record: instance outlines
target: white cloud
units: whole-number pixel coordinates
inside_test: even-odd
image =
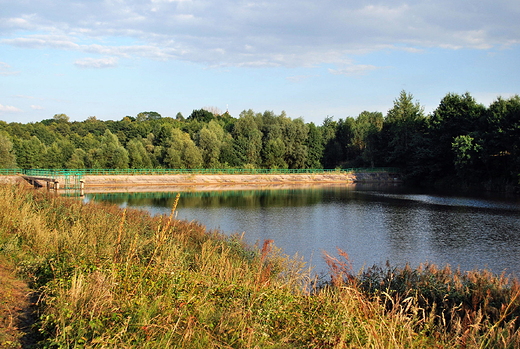
[[[0,62],[0,76],[8,76],[13,75],[17,75],[20,73],[17,71],[13,71],[11,66],[8,64],[4,62]]]
[[[487,49],[493,47],[520,44],[520,7],[517,1],[500,0],[450,1],[409,0],[399,1],[368,0],[361,3],[353,0],[329,0],[322,2],[307,0],[268,0],[257,2],[237,0],[203,1],[177,0],[154,0],[147,2],[136,0],[85,0],[73,1],[57,0],[50,3],[28,5],[24,2],[11,2],[4,4],[6,14],[0,16],[0,33],[11,33],[0,42],[7,44],[30,48],[47,48],[73,50],[117,57],[146,58],[163,60],[178,59],[201,63],[211,66],[310,66],[333,61],[340,65],[350,55],[384,49],[400,49],[407,46],[410,51],[431,47]],[[129,45],[119,45],[119,38],[136,43]],[[352,66],[335,72],[351,74]]]
[[[292,76],[285,78],[289,81],[295,83],[299,83],[308,79],[315,77],[317,77],[317,75],[299,75],[295,76]]]
[[[113,57],[109,57],[111,58],[103,58],[99,59],[91,58],[86,58],[78,60],[77,59],[74,63],[77,67],[84,68],[111,68],[116,66],[117,64],[117,59]]]
[[[31,105],[31,108],[34,110],[44,110],[45,108],[39,105]]]
[[[80,45],[76,44],[73,40],[73,38],[63,35],[55,36],[57,35],[31,35],[24,37],[19,37],[12,39],[4,39],[0,41],[2,43],[19,47],[28,48],[48,48],[63,49],[74,50],[80,48]]]
[[[43,98],[39,97],[30,96],[26,95],[13,95],[13,97],[23,99],[27,99],[31,100],[34,99],[43,100]]]
[[[380,69],[381,68],[371,65],[356,65],[352,64],[354,65],[349,65],[341,68],[335,69],[329,69],[329,73],[336,75],[345,75],[349,76],[358,75],[362,75],[374,70]]]
[[[11,113],[23,112],[22,111],[22,110],[13,106],[4,105],[0,104],[0,112]]]

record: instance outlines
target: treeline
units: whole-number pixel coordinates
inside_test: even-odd
[[[498,98],[488,107],[480,104],[468,93],[462,95],[449,93],[440,102],[438,108],[426,116],[423,108],[409,93],[402,91],[387,114],[365,111],[357,116],[337,120],[327,117],[320,126],[306,122],[301,118],[291,119],[283,111],[279,116],[271,111],[256,113],[251,110],[243,111],[237,119],[228,114],[203,109],[195,110],[186,119],[179,112],[175,118],[163,117],[155,112],[143,112],[134,117],[129,115],[118,121],[102,121],[92,117],[80,122],[70,122],[66,114],[57,114],[51,119],[29,124],[0,122],[0,167],[5,168],[293,168],[400,167],[406,179],[424,183],[441,182],[447,183],[484,184],[501,187],[518,184],[520,171],[520,96],[516,95],[508,99]]]

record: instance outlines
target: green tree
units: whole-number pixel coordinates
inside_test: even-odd
[[[207,126],[199,131],[197,138],[198,147],[202,153],[202,156],[204,167],[209,168],[217,168],[221,166],[219,161],[221,150],[221,141],[216,133],[208,126]],[[217,123],[213,124],[221,128]]]
[[[66,164],[72,155],[74,151],[74,147],[72,143],[68,140],[59,140],[55,142],[49,147],[46,147],[45,152],[42,157],[42,162],[41,166],[44,168],[60,169],[66,167]]]
[[[215,115],[209,111],[208,111],[204,109],[201,109],[197,110],[193,110],[193,111],[187,119],[189,121],[198,121],[204,123],[209,123],[210,121],[215,119]]]
[[[286,152],[286,148],[285,144],[282,139],[278,137],[274,139],[269,139],[263,148],[264,158],[264,166],[267,168],[276,169],[280,168],[282,169],[288,167],[287,163],[285,162],[284,157]]]
[[[16,168],[17,166],[16,162],[16,158],[13,147],[13,144],[9,138],[6,134],[0,133],[0,168]]]
[[[94,136],[99,136],[103,135],[106,129],[108,129],[107,125],[104,121],[99,120],[94,116],[89,116],[82,124],[82,134],[79,134],[85,136],[90,133]]]
[[[265,168],[287,168],[288,166],[285,160],[285,154],[286,150],[285,143],[282,139],[283,138],[282,129],[282,118],[285,118],[285,114],[282,111],[282,116],[277,116],[271,111],[266,111],[262,114],[257,114],[254,116],[256,124],[257,124],[262,135],[262,145],[260,153],[261,157],[261,166]]]
[[[235,151],[235,142],[233,138],[230,133],[225,133],[223,139],[221,143],[221,148],[219,160],[221,165],[223,168],[240,166],[241,162]]]
[[[381,112],[374,112],[362,111],[352,124],[352,137],[350,143],[351,152],[349,150],[350,157],[358,160],[358,163],[352,163],[352,165],[359,166],[368,166],[373,167],[375,166],[378,137],[383,127],[384,119]]]
[[[96,149],[91,149],[88,153],[88,161],[92,168],[122,169],[128,168],[129,164],[129,159],[128,152],[120,143],[116,135],[112,134],[112,132],[107,129],[101,139],[100,147]]]
[[[489,180],[498,183],[516,184],[519,178],[520,170],[520,96],[516,95],[508,99],[504,99],[500,97],[489,106],[484,115],[482,129],[487,132],[480,132],[483,140],[483,148],[481,152],[481,157]]]
[[[318,169],[323,168],[322,161],[324,149],[323,139],[321,131],[315,124],[311,122],[308,126],[308,136],[306,145],[308,150],[308,154],[305,167],[309,168]]]
[[[320,127],[320,132],[321,130],[324,149],[324,155],[322,161],[323,167],[327,169],[335,168],[338,163],[338,158],[343,158],[343,151],[339,143],[336,139],[336,135],[338,128],[338,122],[333,120],[332,117],[327,116]]]
[[[87,154],[84,149],[76,148],[69,159],[66,164],[66,168],[71,169],[81,169],[86,168],[86,164]]]
[[[153,111],[150,111],[146,112],[142,112],[136,115],[136,121],[140,121],[141,122],[147,120],[158,120],[162,118],[161,114],[158,113]]]
[[[475,174],[475,165],[477,161],[479,156],[478,152],[482,149],[482,146],[477,143],[474,138],[468,135],[462,135],[456,137],[452,143],[452,149],[454,153],[455,162],[454,163],[458,176],[462,179],[472,181]]]
[[[70,123],[63,121],[59,121],[61,122],[56,122],[49,125],[50,130],[59,135],[63,137],[68,137],[71,132],[71,130]]]
[[[173,125],[169,124],[162,124],[159,129],[157,133],[153,133],[153,143],[154,145],[163,146],[167,146],[170,141],[171,141],[173,137],[172,134],[174,129]]]
[[[413,95],[403,90],[395,101],[393,106],[388,112],[384,121],[382,136],[384,140],[386,165],[401,167],[406,167],[414,155],[416,142],[416,134],[421,131],[425,121],[424,112],[424,108],[417,102],[413,103]]]
[[[126,148],[128,152],[129,158],[129,167],[137,169],[152,168],[152,162],[142,140],[137,138],[135,138],[130,140],[127,144]]]
[[[184,145],[182,156],[184,163],[186,168],[191,169],[196,169],[202,167],[203,161],[202,155],[199,149],[191,139],[187,138]]]
[[[323,160],[323,164],[325,168],[334,168],[339,167],[352,166],[360,155],[360,151],[351,143],[354,136],[355,123],[355,119],[351,117],[347,117],[347,118],[334,121],[330,118],[325,119],[323,126],[321,127],[325,148]]]
[[[55,114],[53,117],[53,119],[55,122],[62,123],[68,123],[70,119],[66,114]]]
[[[288,166],[288,167],[293,169],[304,168],[307,160],[307,148],[308,128],[301,118],[292,120],[282,115],[280,118],[282,129],[282,135],[285,145],[285,154],[284,159]]]
[[[171,135],[168,142],[165,146],[164,164],[169,168],[198,168],[202,167],[203,160],[202,159],[202,154],[188,134],[178,129],[171,129]]]
[[[473,97],[468,93],[460,95],[450,93],[444,97],[428,121],[428,136],[431,149],[429,162],[427,163],[432,179],[439,178],[444,178],[455,175],[455,154],[452,150],[452,145],[456,137],[463,135],[473,135],[481,129],[480,123],[485,111],[485,107],[477,103]]]
[[[31,134],[37,137],[41,142],[47,146],[49,146],[53,143],[59,138],[61,138],[61,135],[59,135],[52,131],[51,127],[46,126],[42,123],[34,123],[32,129]]]
[[[262,148],[262,134],[257,125],[255,119],[253,110],[248,110],[241,113],[239,118],[234,125],[233,132],[233,137],[234,139],[233,146],[235,154],[240,163],[238,165],[242,166],[248,164],[253,167],[257,167],[260,165],[261,161],[260,153]]]
[[[13,144],[16,155],[16,161],[19,167],[24,169],[37,168],[42,168],[42,159],[46,151],[46,147],[36,136],[32,136],[31,138],[23,140],[15,139],[15,142]]]

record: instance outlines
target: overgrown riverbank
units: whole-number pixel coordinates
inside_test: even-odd
[[[462,273],[428,266],[421,270],[371,269],[361,275],[354,275],[343,251],[338,258],[326,257],[331,269],[331,277],[319,283],[315,282],[301,260],[285,256],[269,241],[258,248],[245,246],[238,237],[227,237],[216,232],[208,232],[201,225],[175,220],[174,206],[170,217],[151,217],[143,212],[94,203],[87,204],[22,187],[5,185],[0,187],[0,252],[39,293],[39,319],[34,329],[45,337],[39,347],[134,348],[348,348],[517,347],[520,341],[516,317],[520,315],[519,286],[514,282],[486,273]]]

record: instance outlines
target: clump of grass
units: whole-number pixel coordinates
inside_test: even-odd
[[[39,345],[44,348],[78,347],[91,348],[357,348],[502,347],[519,344],[516,318],[518,310],[517,289],[499,277],[477,273],[466,279],[464,275],[432,268],[384,271],[372,269],[363,274],[354,275],[346,254],[339,250],[339,258],[328,256],[333,281],[314,288],[315,281],[301,258],[287,256],[269,240],[260,247],[247,246],[239,236],[226,236],[216,231],[208,231],[198,223],[175,220],[175,203],[169,216],[152,217],[142,211],[95,203],[84,204],[75,200],[15,186],[0,186],[0,252],[17,264],[20,274],[25,276],[40,294],[38,331],[45,337]]]
[[[516,279],[507,278],[504,274],[496,275],[487,270],[463,272],[459,270],[454,270],[449,266],[440,268],[433,264],[423,264],[414,269],[407,265],[403,268],[392,267],[388,263],[385,267],[374,266],[357,274],[353,274],[351,264],[346,253],[338,248],[339,258],[324,255],[331,272],[331,280],[325,284],[336,288],[348,285],[355,288],[369,299],[382,305],[390,315],[399,312],[416,317],[420,316],[416,330],[463,346],[478,347],[491,345],[501,347],[517,347],[520,343],[519,329],[520,321],[520,285]]]

